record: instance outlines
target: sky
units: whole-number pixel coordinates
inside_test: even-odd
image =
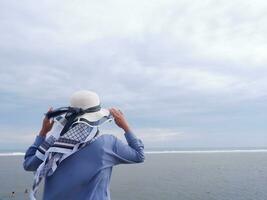
[[[83,89],[95,91],[100,95],[103,108],[115,107],[123,110],[133,130],[144,142],[146,148],[238,148],[267,147],[267,117],[266,113],[267,87],[267,1],[261,0],[250,1],[236,0],[126,0],[107,0],[73,1],[67,0],[27,1],[1,0],[0,6],[0,149],[25,149],[32,143],[40,128],[42,119],[49,106],[56,108],[69,105],[69,98],[73,92]],[[102,128],[102,133],[114,134],[123,139],[123,132],[111,123]]]

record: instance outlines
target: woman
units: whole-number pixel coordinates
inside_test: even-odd
[[[80,113],[71,119],[71,125],[66,131],[66,126],[72,117],[66,118],[66,123],[61,130],[59,138],[57,136],[52,146],[48,146],[48,139],[47,134],[51,131],[54,122],[47,117],[44,118],[42,127],[32,146],[30,146],[25,155],[24,165],[24,169],[28,171],[37,171],[38,176],[33,188],[36,188],[41,179],[39,178],[44,171],[45,181],[45,185],[44,189],[43,200],[110,200],[110,194],[109,185],[113,166],[120,164],[135,163],[139,163],[144,162],[144,146],[141,140],[136,138],[123,114],[120,110],[113,108],[108,110],[100,108],[100,100],[96,93],[89,91],[81,91],[74,93],[71,99],[71,108],[79,108]],[[61,141],[70,141],[66,139],[62,140],[68,133],[75,129],[74,122],[87,122],[89,128],[82,129],[88,134],[86,142],[82,141],[76,142],[73,149],[66,153],[69,149],[67,151],[51,150],[60,147],[54,144]],[[105,134],[98,136],[98,129],[100,121],[111,114],[113,116],[115,123],[124,131],[124,135],[128,144],[124,144],[121,140],[112,135]],[[98,128],[96,132],[92,133],[95,127]],[[94,127],[89,125],[92,123],[97,125]],[[62,130],[65,126],[65,134]],[[92,111],[87,113],[88,109]],[[82,126],[86,126],[81,124],[77,123]]]

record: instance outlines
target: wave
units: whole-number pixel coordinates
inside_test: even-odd
[[[23,156],[26,154],[22,152],[7,152],[5,153],[0,153],[0,156]]]
[[[263,152],[267,152],[267,149],[255,149],[253,150],[186,150],[164,151],[147,151],[144,153],[149,154],[181,154],[187,154],[204,153],[254,153]]]
[[[154,151],[145,151],[145,154],[193,154],[210,153],[252,153],[267,152],[267,149],[253,149],[249,150],[178,150]],[[7,152],[5,153],[0,153],[0,157],[3,156],[23,156],[26,154],[22,152]]]

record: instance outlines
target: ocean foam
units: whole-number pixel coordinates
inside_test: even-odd
[[[6,153],[0,153],[0,156],[23,156],[26,154],[22,152],[8,152]]]
[[[164,151],[145,151],[145,154],[194,154],[219,153],[254,153],[267,152],[267,149],[254,149],[249,150],[182,150]],[[22,152],[7,152],[5,153],[0,153],[0,157],[3,156],[23,156],[26,154]]]
[[[254,153],[263,152],[267,152],[267,149],[256,149],[252,150],[184,150],[176,151],[178,150],[172,151],[147,151],[144,153],[149,154],[190,154],[207,153]]]

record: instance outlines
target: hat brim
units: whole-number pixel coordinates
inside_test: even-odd
[[[80,118],[84,118],[89,121],[91,122],[95,122],[99,120],[104,117],[108,117],[110,114],[109,110],[108,109],[100,108],[102,109],[96,112],[90,113],[86,113],[79,117]]]

